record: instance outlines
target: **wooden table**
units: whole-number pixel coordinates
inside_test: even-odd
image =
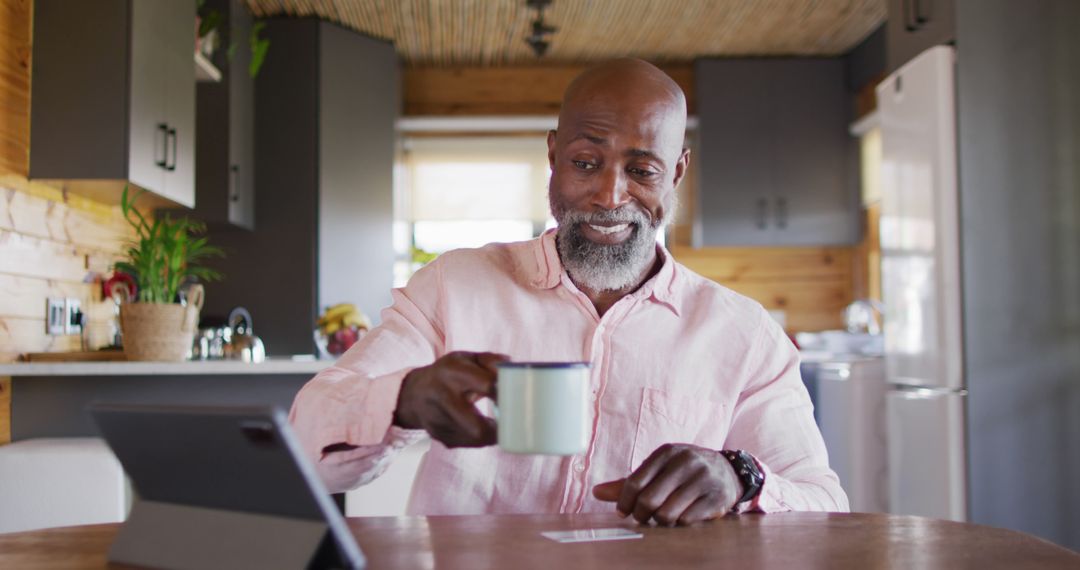
[[[1080,568],[1080,554],[1026,534],[1001,529],[915,517],[863,514],[787,513],[731,517],[688,528],[639,527],[613,515],[546,515],[355,518],[348,521],[372,569],[391,568],[491,568],[561,570],[597,568],[666,568],[693,567],[753,569],[822,568],[984,569],[989,568]],[[0,568],[36,569],[41,568],[106,568],[106,552],[119,526],[112,524],[55,529],[0,535]],[[636,540],[567,544],[556,543],[538,535],[543,531],[616,526],[638,529],[646,536]]]

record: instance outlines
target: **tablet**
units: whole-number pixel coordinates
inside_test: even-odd
[[[90,414],[131,480],[137,496],[131,512],[109,551],[110,562],[169,568],[363,568],[364,558],[343,518],[290,429],[285,412],[277,408],[138,405],[101,403],[90,406]]]

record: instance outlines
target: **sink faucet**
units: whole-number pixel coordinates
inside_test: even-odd
[[[854,334],[861,333],[875,335],[882,334],[882,324],[881,320],[884,309],[880,302],[872,299],[858,299],[848,305],[844,310],[844,319],[847,331]]]

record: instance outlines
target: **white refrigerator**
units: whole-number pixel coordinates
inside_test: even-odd
[[[964,374],[958,198],[955,85],[955,48],[937,45],[898,69],[877,87],[882,149],[881,243],[886,375],[889,388],[886,397],[889,509],[894,513],[964,521],[967,517],[965,449],[965,378]]]

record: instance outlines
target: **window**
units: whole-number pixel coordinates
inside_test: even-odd
[[[550,218],[547,197],[547,184],[550,174],[545,136],[537,135],[517,137],[417,137],[406,139],[395,205],[396,228],[395,243],[398,259],[395,269],[395,286],[402,286],[415,270],[433,256],[455,248],[478,247],[491,242],[507,242],[529,240],[555,224]]]

